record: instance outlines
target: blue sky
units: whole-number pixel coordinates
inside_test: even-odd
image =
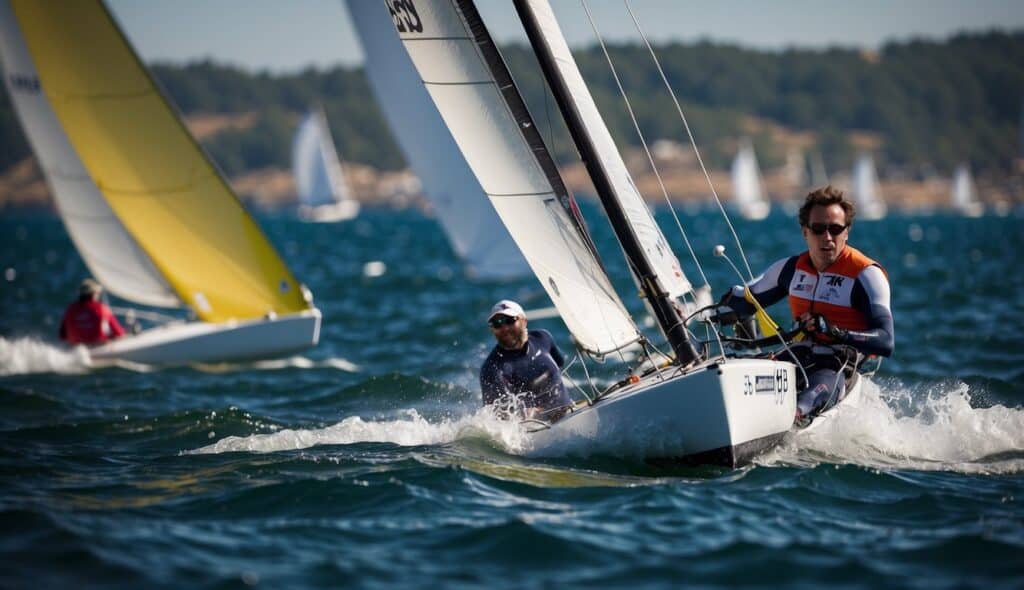
[[[831,45],[877,48],[886,41],[919,37],[942,39],[959,30],[1024,30],[1024,0],[778,0],[774,2],[749,0],[710,0],[702,2],[675,0],[631,0],[631,4],[647,34],[656,41],[709,39],[765,49],[781,49],[787,47],[819,48]],[[311,65],[322,68],[340,64],[358,64],[363,60],[342,0],[106,0],[145,61],[187,62],[206,57],[256,70],[295,71]],[[589,0],[588,4],[603,35],[614,40],[638,39],[621,0]],[[501,42],[524,38],[509,0],[481,0],[477,2],[491,32]],[[593,44],[593,33],[578,0],[551,0],[570,45],[576,46]]]

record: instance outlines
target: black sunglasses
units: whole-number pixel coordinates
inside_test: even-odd
[[[805,226],[809,228],[812,233],[819,236],[823,235],[826,231],[834,237],[838,236],[846,230],[850,225],[816,223],[812,223]]]
[[[505,325],[513,324],[516,322],[517,318],[506,316],[497,316],[488,321],[489,326],[492,328],[498,328]]]

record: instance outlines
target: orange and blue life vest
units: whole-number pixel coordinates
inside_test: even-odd
[[[862,271],[871,266],[877,266],[885,273],[884,268],[879,264],[856,249],[847,245],[836,260],[826,270],[819,273],[812,264],[809,252],[805,252],[797,257],[793,274],[788,291],[788,301],[792,315],[795,319],[808,312],[824,316],[830,323],[847,330],[865,330],[869,328],[868,317],[869,311],[863,303],[856,301],[855,282]]]

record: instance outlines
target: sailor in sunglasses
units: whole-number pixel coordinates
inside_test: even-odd
[[[553,420],[565,413],[572,405],[561,377],[564,358],[550,333],[545,330],[527,331],[527,320],[521,306],[514,301],[502,300],[493,306],[488,317],[488,324],[497,343],[481,367],[480,376],[483,404],[492,406],[500,417]]]
[[[747,285],[759,304],[766,307],[784,299],[788,300],[792,316],[810,338],[791,347],[796,361],[804,367],[809,381],[798,395],[796,422],[804,426],[822,411],[838,403],[845,394],[844,374],[850,372],[867,356],[891,356],[894,346],[894,326],[890,303],[890,287],[886,272],[881,265],[846,243],[856,213],[853,203],[846,199],[842,191],[828,186],[809,193],[799,212],[799,221],[808,251],[775,262],[760,276]],[[736,286],[723,299],[721,303],[741,317],[752,315],[755,311],[752,304],[745,300],[743,286]]]

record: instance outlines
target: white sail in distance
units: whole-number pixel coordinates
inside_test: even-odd
[[[474,174],[581,349],[597,354],[608,353],[638,340],[639,333],[601,266],[578,212],[494,44],[471,2],[444,0],[385,0],[397,31],[419,75]]]
[[[22,122],[26,137],[31,145],[62,220],[75,246],[92,275],[113,294],[136,303],[165,307],[179,307],[181,301],[135,240],[127,231],[103,197],[71,145],[40,85],[39,77],[8,0],[0,0],[0,61],[8,94]]]
[[[293,143],[292,158],[293,170],[299,202],[304,206],[311,207],[334,204],[351,198],[339,162],[338,158],[325,116],[322,109],[314,109],[305,116],[298,126]]]
[[[674,299],[692,291],[691,285],[682,270],[679,262],[631,177],[608,129],[578,68],[547,0],[527,0],[530,10],[536,19],[544,43],[553,56],[561,77],[568,89],[573,108],[578,114],[590,141],[598,154],[598,165],[602,167],[611,184],[611,188],[641,246],[644,255],[665,291]]]
[[[952,186],[952,204],[956,213],[968,217],[980,217],[984,211],[984,206],[979,199],[969,167],[965,164],[960,164],[955,170]]]
[[[364,70],[386,120],[409,165],[421,182],[424,194],[455,253],[465,264],[470,275],[482,279],[505,279],[530,275],[530,268],[495,211],[447,128],[397,35],[389,10],[378,2],[362,0],[345,0],[365,55]]]
[[[734,206],[739,214],[746,219],[757,220],[765,218],[770,210],[770,205],[762,189],[761,176],[753,146],[749,139],[744,139],[738,152],[733,161],[731,171],[731,177],[733,188]]]
[[[864,154],[856,161],[853,177],[853,195],[857,210],[857,218],[865,220],[876,220],[885,217],[887,210],[886,204],[882,199],[873,159],[870,155]]]

